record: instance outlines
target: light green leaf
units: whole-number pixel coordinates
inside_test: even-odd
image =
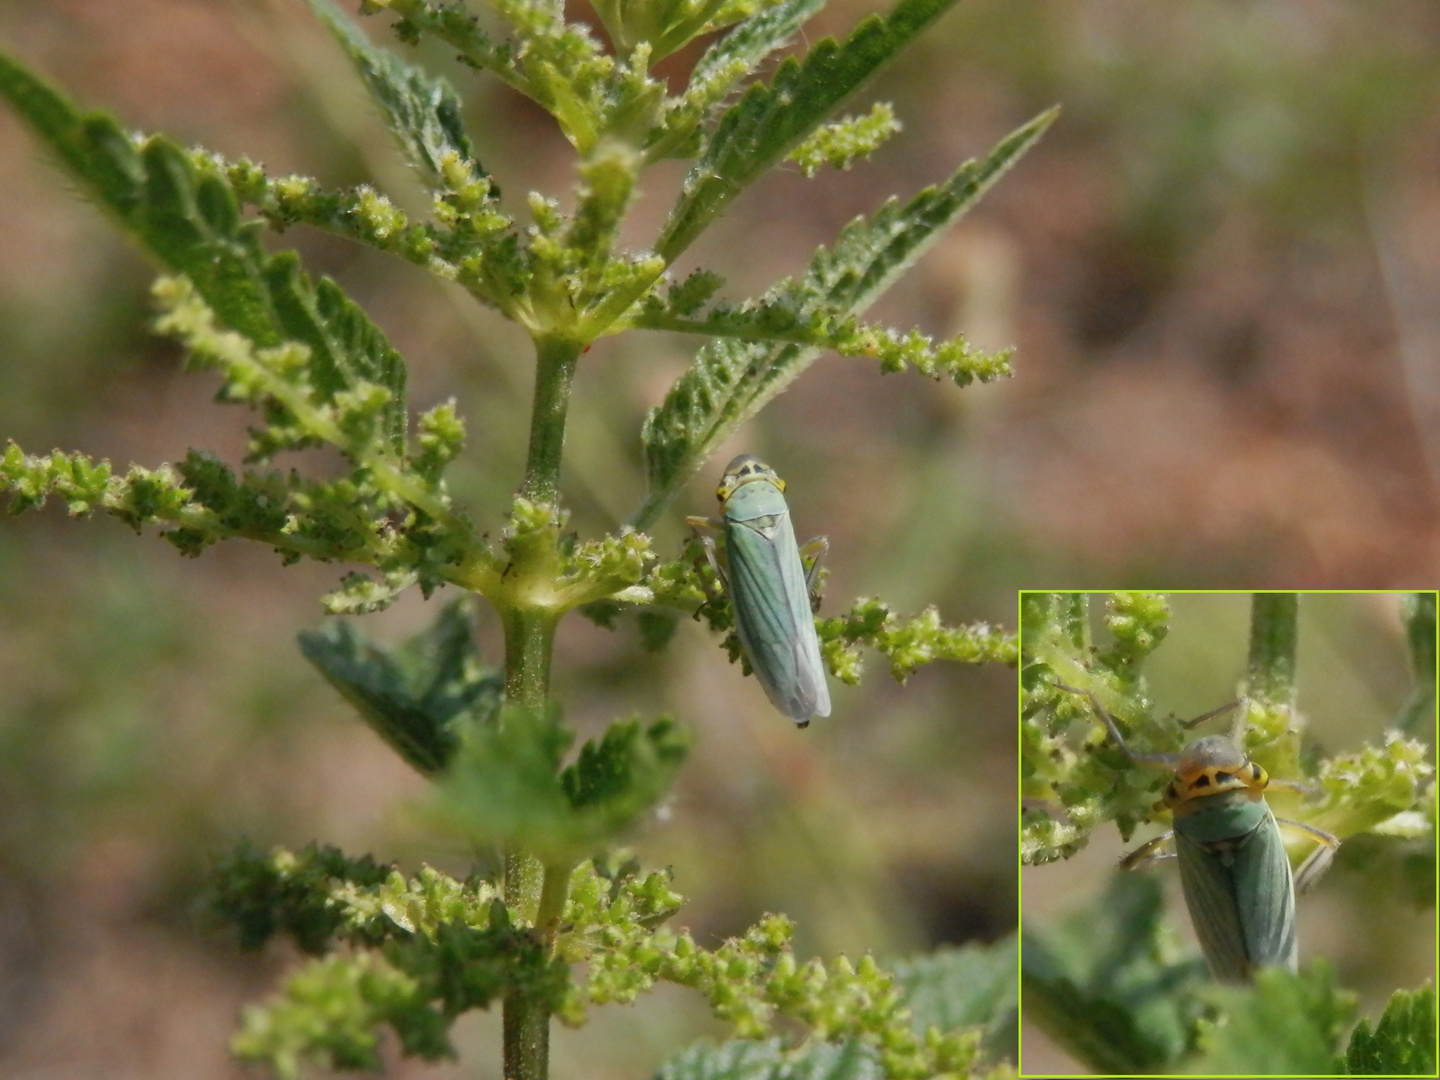
[[[795,380],[821,352],[819,348],[791,344],[721,340],[702,348],[689,368],[671,388],[663,404],[649,413],[643,431],[650,495],[633,520],[639,529],[647,526],[716,449],[745,421]],[[1042,114],[1004,139],[982,160],[965,163],[942,184],[926,188],[903,205],[892,199],[871,219],[858,219],[845,228],[832,250],[819,249],[793,291],[795,302],[826,307],[837,319],[861,313],[872,303],[989,189],[992,184],[1036,141],[1057,115],[1053,110]]]
[[[411,164],[437,181],[443,181],[442,163],[449,153],[469,161],[477,173],[483,173],[463,125],[461,101],[447,82],[405,62],[390,51],[376,47],[357,25],[330,0],[305,0],[310,8],[327,27],[345,50],[378,105]]]
[[[1354,1014],[1354,995],[1335,987],[1333,971],[1321,960],[1299,975],[1280,968],[1261,968],[1256,974],[1252,987],[1211,985],[1204,996],[1221,1007],[1223,1015],[1199,1022],[1199,1056],[1187,1062],[1187,1072],[1205,1076],[1243,1075],[1250,1076],[1321,1076],[1340,1072],[1336,1058],[1340,1037]]]
[[[656,1074],[655,1080],[880,1080],[884,1075],[872,1052],[854,1041],[840,1046],[813,1044],[789,1053],[782,1049],[779,1040],[758,1041],[734,1040],[717,1046],[701,1043],[690,1047],[669,1059]]]
[[[1012,935],[989,946],[970,945],[959,948],[943,948],[935,952],[890,965],[898,984],[905,989],[905,1005],[912,1010],[914,1029],[921,1034],[931,1025],[943,1032],[977,1026],[986,1029],[982,1046],[989,1058],[1017,1060],[1019,972],[1018,940]]]
[[[509,705],[502,707],[496,724],[466,729],[449,770],[437,789],[436,820],[475,841],[498,845],[517,845],[553,864],[574,860],[616,836],[665,796],[687,750],[687,742],[671,721],[663,719],[643,728],[636,720],[613,725],[600,740],[587,743],[576,763],[561,770],[561,759],[572,738],[553,712],[539,713]]]
[[[755,84],[724,115],[685,182],[681,196],[671,213],[654,248],[669,264],[723,211],[733,198],[808,135],[833,110],[844,102],[916,35],[955,1],[951,0],[901,0],[888,16],[873,15],[860,23],[842,45],[825,38],[802,61],[791,58],[780,64],[770,85]]]

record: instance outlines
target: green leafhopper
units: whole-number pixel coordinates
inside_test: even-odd
[[[1086,695],[1113,739],[1134,765],[1171,769],[1174,775],[1154,809],[1172,813],[1174,829],[1125,856],[1120,865],[1128,870],[1159,859],[1177,858],[1186,905],[1202,950],[1215,978],[1229,982],[1248,982],[1257,967],[1273,965],[1296,971],[1295,892],[1309,887],[1328,866],[1340,841],[1328,832],[1274,816],[1263,796],[1268,787],[1306,788],[1296,781],[1274,780],[1225,736],[1207,736],[1193,740],[1179,753],[1138,754],[1128,749],[1114,720],[1093,694],[1056,683],[1062,689]],[[1293,877],[1279,826],[1283,824],[1305,831],[1319,844]],[[1241,704],[1235,701],[1187,723],[1190,727]]]
[[[727,466],[717,491],[722,519],[689,518],[690,525],[720,529],[724,538],[724,571],[716,559],[713,541],[704,537],[707,555],[729,594],[736,632],[751,668],[773,705],[803,729],[813,716],[828,717],[831,707],[810,599],[824,539],[805,545],[817,554],[807,572],[784,498],[784,483],[770,467],[751,455],[741,454]]]

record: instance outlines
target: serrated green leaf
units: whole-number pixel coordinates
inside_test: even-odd
[[[654,806],[668,791],[688,750],[688,740],[672,720],[664,718],[646,727],[634,720],[612,724],[599,741],[589,741],[582,748],[578,760],[562,772],[561,781],[573,808],[606,818],[608,831],[618,832],[640,814]]]
[[[1436,991],[1432,984],[1417,991],[1398,990],[1392,996],[1378,1024],[1372,1029],[1368,1019],[1362,1019],[1352,1033],[1345,1055],[1346,1071],[1351,1075],[1435,1075],[1437,1067],[1437,1022]]]
[[[770,85],[755,84],[722,117],[688,178],[654,248],[669,264],[741,191],[793,148],[831,112],[852,95],[918,33],[950,6],[955,0],[901,0],[888,16],[873,15],[860,23],[842,45],[825,38],[802,60],[788,59],[779,66]]]
[[[1323,1076],[1338,1073],[1336,1054],[1341,1034],[1354,1014],[1354,995],[1335,987],[1333,971],[1321,960],[1308,971],[1296,974],[1277,967],[1258,969],[1252,987],[1212,985],[1204,996],[1221,1007],[1222,1016],[1200,1021],[1199,1056],[1187,1062],[1187,1072],[1204,1076],[1249,1075]]]
[[[107,114],[83,114],[50,87],[12,59],[0,53],[0,91],[83,184],[87,192],[112,212],[142,245],[170,269],[188,277],[199,295],[224,323],[260,347],[275,347],[290,339],[311,348],[315,385],[333,398],[360,380],[385,387],[391,396],[383,411],[383,428],[390,453],[404,453],[406,422],[405,367],[382,333],[334,283],[323,278],[317,286],[300,270],[294,253],[268,256],[260,243],[258,226],[241,219],[234,190],[203,155],[193,156],[163,136],[131,137]]]
[[[719,340],[703,348],[668,393],[663,404],[649,413],[643,431],[650,494],[633,521],[639,529],[648,526],[703,463],[740,425],[794,381],[820,353],[820,349],[796,345]],[[1037,117],[998,143],[984,160],[965,163],[942,184],[926,188],[904,205],[891,199],[870,220],[858,219],[844,229],[833,250],[818,249],[797,288],[799,299],[829,308],[838,319],[863,312],[997,181],[1040,136],[1058,114],[1052,110]]]
[[[787,44],[803,24],[824,7],[825,0],[782,0],[739,24],[709,47],[693,68],[686,96],[697,90],[705,94],[708,102],[719,100],[739,76],[757,69],[771,53]]]
[[[670,1058],[657,1072],[655,1080],[882,1080],[884,1074],[871,1051],[855,1041],[842,1045],[812,1044],[795,1051],[785,1051],[778,1040],[759,1041],[735,1040],[717,1046],[705,1043],[696,1044]]]
[[[737,81],[756,70],[768,55],[788,43],[803,23],[824,7],[824,0],[781,0],[737,26],[710,46],[697,63],[682,95],[667,102],[664,124],[653,133],[653,142],[645,148],[650,161],[670,156],[691,157],[698,153],[698,127],[725,97]]]
[[[383,939],[388,927],[358,924],[348,919],[346,911],[332,901],[336,889],[348,887],[379,888],[391,873],[391,868],[377,864],[371,857],[349,858],[336,848],[311,844],[297,854],[281,849],[261,851],[244,841],[216,867],[209,902],[211,913],[221,922],[235,926],[242,950],[257,950],[278,933],[287,934],[304,953],[318,956],[332,949],[340,938],[373,943]]]
[[[332,0],[305,0],[313,12],[327,26],[348,55],[378,105],[412,166],[429,175],[432,181],[443,181],[442,163],[448,153],[469,161],[477,173],[483,173],[463,125],[461,100],[447,82],[373,44],[363,32]]]
[[[576,859],[615,837],[665,796],[684,757],[687,741],[669,720],[660,720],[643,729],[636,720],[614,724],[600,741],[587,742],[575,764],[561,770],[561,760],[571,738],[553,710],[542,714],[507,704],[494,724],[466,729],[447,775],[437,788],[436,820],[478,842],[519,846],[556,865]]]
[[[445,607],[433,625],[394,650],[369,643],[352,622],[331,621],[319,630],[299,634],[301,651],[360,713],[362,718],[408,763],[428,776],[444,769],[458,746],[460,724],[489,724],[499,708],[504,686],[503,674],[482,665],[474,644],[472,621],[466,601],[456,601]]]
[[[895,963],[890,966],[898,984],[905,989],[905,1003],[912,1011],[915,1030],[921,1034],[931,1025],[944,1032],[976,1026],[986,1029],[982,1047],[992,1060],[1004,1057],[1014,1061],[1018,1059],[1018,1017],[1019,969],[1018,940],[1012,935],[991,945],[944,948],[930,954]]]

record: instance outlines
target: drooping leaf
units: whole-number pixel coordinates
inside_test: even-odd
[[[840,1045],[810,1044],[797,1051],[785,1051],[778,1040],[736,1040],[717,1045],[698,1043],[671,1057],[657,1072],[655,1080],[882,1080],[884,1074],[870,1050],[855,1042]]]
[[[703,463],[743,422],[789,385],[820,354],[820,349],[791,344],[720,340],[704,347],[645,422],[643,433],[650,494],[633,521],[641,529],[650,523]],[[896,199],[886,203],[871,220],[858,219],[846,227],[832,250],[819,248],[795,291],[795,302],[827,307],[838,319],[861,313],[981,197],[988,188],[1038,139],[1057,114],[1047,111],[1002,140],[984,160],[965,163],[942,184],[925,189],[902,206]]]
[[[455,154],[472,165],[476,172],[484,174],[463,125],[461,101],[447,82],[414,65],[409,64],[392,52],[375,46],[363,32],[332,0],[305,0],[310,8],[334,35],[351,60],[378,105],[412,166],[427,174],[432,181],[443,180],[442,164],[447,154]]]
[[[679,200],[673,209],[654,248],[668,263],[674,260],[735,196],[793,148],[831,112],[851,96],[893,56],[955,1],[951,0],[901,0],[888,16],[868,16],[842,44],[825,38],[801,60],[789,59],[781,63],[769,85],[755,83],[722,117],[686,180]]]
[[[1117,873],[1107,891],[1091,906],[1042,931],[1025,930],[1021,950],[1021,982],[1026,1020],[1037,1024],[1071,1054],[1100,1073],[1128,1075],[1163,1071],[1174,1065],[1189,1048],[1194,1022],[1202,1007],[1194,992],[1209,979],[1199,956],[1183,962],[1172,961],[1163,938],[1161,888],[1151,875]]]
[[[1362,1019],[1352,1033],[1345,1055],[1346,1071],[1351,1075],[1435,1075],[1437,1067],[1437,1022],[1436,991],[1432,984],[1417,991],[1396,990],[1379,1022],[1373,1029],[1367,1019]]]
[[[353,623],[336,620],[298,636],[302,652],[360,713],[362,718],[409,764],[429,776],[445,768],[459,743],[459,725],[490,723],[499,709],[504,686],[502,673],[483,667],[474,643],[472,620],[464,600],[447,605],[433,624],[398,648],[388,649],[369,643]]]
[[[116,216],[137,241],[169,269],[186,276],[223,323],[265,349],[293,340],[310,348],[311,384],[332,398],[362,382],[383,386],[389,395],[382,414],[386,445],[392,454],[404,453],[406,422],[406,371],[399,356],[365,314],[328,278],[316,284],[300,270],[295,253],[267,254],[260,243],[258,226],[241,218],[235,193],[219,168],[203,153],[191,154],[162,136],[130,136],[105,113],[82,114],[56,91],[11,58],[0,53],[0,91],[81,183],[85,191]]]

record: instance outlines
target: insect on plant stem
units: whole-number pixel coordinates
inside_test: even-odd
[[[797,542],[784,496],[784,483],[770,467],[751,455],[743,454],[729,462],[717,490],[722,518],[688,517],[691,527],[718,529],[724,538],[723,567],[712,538],[700,535],[710,565],[728,592],[737,636],[755,676],[776,708],[803,729],[813,717],[829,716],[831,706],[810,597],[826,544],[822,537],[808,543],[804,550],[812,555],[808,571]]]
[[[1123,857],[1121,867],[1128,870],[1153,861],[1176,857],[1188,910],[1206,960],[1217,980],[1248,983],[1257,967],[1273,965],[1296,971],[1298,959],[1295,925],[1295,892],[1309,887],[1327,868],[1340,841],[1332,834],[1302,823],[1276,818],[1263,798],[1266,788],[1277,785],[1306,791],[1308,786],[1298,781],[1274,780],[1226,736],[1206,736],[1193,740],[1179,753],[1136,753],[1127,746],[1116,723],[1093,692],[1056,683],[1057,688],[1086,696],[1118,746],[1134,765],[1170,769],[1174,775],[1154,809],[1172,813],[1173,829]],[[1304,831],[1319,844],[1293,877],[1279,826],[1283,824]],[[1243,703],[1243,698],[1184,723],[1187,729]]]

